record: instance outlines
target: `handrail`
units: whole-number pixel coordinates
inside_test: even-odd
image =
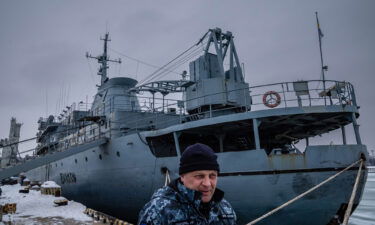
[[[293,84],[295,82],[285,82],[281,83],[276,83],[276,85],[282,85],[279,89],[283,89],[283,97],[282,101],[285,102],[276,108],[297,106],[298,107],[320,105],[324,105],[324,98],[319,95],[318,91],[325,91],[322,89],[316,88],[312,88],[308,89],[309,94],[307,95],[297,96],[295,90],[290,90],[290,84]],[[335,105],[355,105],[352,96],[351,98],[353,89],[349,88],[353,85],[347,82],[330,81],[326,81],[326,83],[336,84],[340,83],[345,84],[343,92],[338,94],[337,96],[329,96],[330,100],[331,98],[330,104]],[[175,114],[180,117],[180,122],[184,122],[190,118],[194,118],[198,119],[203,118],[214,117],[215,113],[227,111],[231,111],[232,114],[234,109],[238,108],[237,106],[234,106],[221,109],[210,109],[209,111],[194,113],[196,114],[188,114],[185,109],[180,111],[176,110]],[[126,124],[135,129],[137,129],[137,126],[131,124],[142,124],[142,121],[151,119],[156,117],[161,114],[169,114],[162,111],[163,107],[156,107],[154,111],[146,111],[138,110],[133,112],[142,112],[151,113],[146,118],[139,118],[138,114],[132,115],[128,115]],[[245,107],[245,111],[250,110],[250,107],[254,107],[252,109],[254,112],[254,108],[263,109],[267,109],[267,107],[263,106],[263,102],[260,100],[263,96],[263,92],[257,91],[253,88],[251,88],[250,91],[252,99],[253,100],[251,105]],[[177,105],[177,103],[171,103],[164,106],[164,107],[172,107]],[[167,124],[169,121],[162,121],[164,122],[156,121],[160,124],[163,123]],[[262,87],[270,87],[270,85],[262,85]],[[123,121],[113,121],[114,123]],[[211,95],[207,95],[202,97],[203,98]],[[303,82],[309,82],[308,80]],[[261,87],[260,85],[255,87]],[[237,89],[232,91],[238,91]],[[347,99],[343,99],[344,96]],[[310,93],[311,92],[317,92],[315,93]]]
[[[318,88],[321,80],[307,80],[309,81],[284,82],[253,86],[249,88],[236,89],[227,91],[229,93],[233,92],[246,91],[244,94],[248,91],[252,100],[251,104],[245,106],[251,108],[249,107],[256,105],[262,105],[262,97],[266,92],[270,90],[282,93],[282,101],[285,107],[289,107],[287,103],[297,103],[294,105],[302,106],[308,102],[308,106],[313,104],[318,105],[326,105],[323,100],[326,98],[330,99],[328,105],[356,105],[356,103],[353,85],[348,82],[342,81],[326,80],[327,87],[332,86],[325,90],[322,88]],[[224,91],[189,99],[190,100],[186,101],[176,99],[151,97],[137,96],[138,99],[143,99],[147,100],[142,104],[150,104],[147,106],[150,110],[142,110],[143,105],[139,102],[137,108],[131,110],[132,111],[147,112],[164,112],[164,108],[172,107],[179,108],[183,114],[187,114],[185,106],[191,102],[219,95],[225,93]],[[116,108],[115,110],[119,111],[123,110],[128,112],[131,105],[129,100],[117,100]],[[309,87],[305,91],[304,89],[305,94],[301,94],[303,91],[299,93],[291,86],[296,83],[300,83],[302,82],[306,82],[307,86],[318,85],[318,86],[313,88]],[[113,99],[116,99],[123,96],[114,96]],[[317,101],[322,100],[320,104],[311,101]],[[100,113],[105,111],[103,109],[99,108]],[[180,107],[182,102],[185,107]],[[180,113],[177,109],[176,114]],[[102,108],[106,108],[105,104]]]
[[[354,90],[353,86],[348,82],[342,81],[326,80],[327,88],[324,90],[318,87],[322,80],[310,80],[306,81],[285,82],[254,86],[249,88],[232,90],[228,92],[234,92],[244,90],[246,95],[248,90],[251,99],[250,104],[242,106],[234,105],[223,108],[214,109],[210,106],[208,111],[198,112],[190,115],[185,108],[187,101],[183,101],[183,109],[180,101],[172,99],[163,99],[153,98],[156,100],[164,100],[168,104],[154,106],[153,110],[143,111],[139,109],[133,110],[123,110],[121,107],[113,110],[130,112],[134,112],[134,115],[128,114],[125,120],[112,120],[105,131],[100,130],[103,126],[96,124],[86,126],[82,129],[77,129],[64,135],[62,139],[58,141],[58,146],[55,146],[56,150],[62,150],[78,144],[85,143],[90,140],[94,140],[104,135],[110,137],[113,135],[120,135],[152,129],[158,129],[184,122],[203,119],[231,113],[261,110],[268,109],[263,103],[262,98],[265,92],[272,90],[281,93],[281,104],[274,108],[301,107],[320,106],[326,104],[323,98],[329,98],[328,105],[339,105],[344,106],[349,105],[356,106]],[[307,89],[299,93],[293,85],[297,83],[306,83]],[[164,112],[164,108],[170,108],[175,107],[180,109],[172,113]],[[189,101],[194,101],[203,98],[223,93],[223,92],[216,93],[192,99]],[[104,105],[104,110],[97,110],[103,113],[107,110],[112,108]],[[130,102],[124,101],[125,108],[129,107]],[[127,130],[121,130],[121,125],[126,126]],[[121,106],[121,101],[115,104]],[[154,120],[153,124],[146,123]],[[142,116],[138,113],[147,113]],[[114,98],[109,101],[114,102]]]

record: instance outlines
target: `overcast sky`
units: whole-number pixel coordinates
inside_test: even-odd
[[[87,51],[94,55],[100,54],[102,50],[102,42],[98,39],[108,30],[111,38],[110,48],[151,64],[161,66],[196,42],[210,28],[219,27],[233,32],[240,61],[245,64],[246,80],[251,86],[266,83],[320,78],[320,63],[315,14],[318,10],[322,30],[324,34],[323,45],[325,60],[329,67],[327,79],[348,81],[354,84],[361,113],[359,120],[363,143],[370,149],[375,149],[374,127],[375,103],[374,99],[375,71],[375,1],[367,0],[263,1],[244,0],[240,1],[151,1],[44,0],[22,1],[0,0],[0,138],[8,137],[10,120],[13,115],[22,124],[21,140],[35,136],[39,117],[57,113],[63,107],[88,98],[90,102],[101,79],[96,74],[97,65],[95,61],[89,61],[84,57]],[[123,62],[120,66],[112,64],[110,77],[127,76],[141,80],[155,69],[137,63],[110,50],[110,56],[115,59],[121,57]],[[171,74],[165,79],[179,79],[176,74]]]

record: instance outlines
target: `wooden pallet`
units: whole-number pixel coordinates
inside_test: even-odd
[[[116,219],[113,224],[114,225],[133,225],[129,223],[118,219]]]
[[[46,195],[53,195],[57,197],[61,196],[61,188],[59,187],[49,188],[41,187],[41,194]]]
[[[98,211],[89,208],[85,208],[87,209],[83,212],[98,221],[103,222],[101,223],[107,224],[107,223],[111,225],[134,225],[132,224],[127,222],[113,217]]]
[[[23,189],[21,189],[20,188],[19,193],[29,193],[29,189],[25,189],[27,188]]]
[[[59,200],[54,200],[54,204],[58,205],[56,206],[60,206],[67,205],[68,204],[68,200],[66,199],[57,199]]]
[[[21,186],[26,186],[30,185],[30,181],[23,181]]]
[[[12,214],[16,212],[16,203],[9,203],[2,206],[2,212],[5,214]]]

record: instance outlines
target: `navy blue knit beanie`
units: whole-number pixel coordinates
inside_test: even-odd
[[[219,166],[217,162],[217,157],[214,152],[209,146],[199,143],[188,146],[182,154],[180,161],[179,174],[183,174],[194,171],[201,170],[215,170],[219,172],[220,171]]]

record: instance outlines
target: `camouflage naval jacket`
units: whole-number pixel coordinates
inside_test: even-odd
[[[152,197],[150,202],[147,203],[141,211],[139,215],[138,225],[236,225],[236,215],[230,204],[223,198],[224,194],[221,190],[216,189],[212,199],[209,203],[201,203],[201,193],[187,188],[177,179],[172,182],[167,186],[158,190]]]

